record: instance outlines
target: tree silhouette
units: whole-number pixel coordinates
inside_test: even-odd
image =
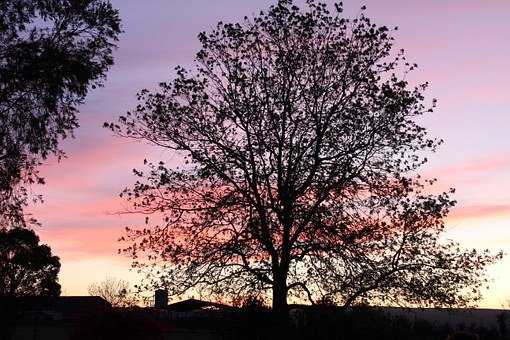
[[[272,308],[277,312],[286,313],[288,296],[314,301],[327,299],[345,306],[364,301],[418,305],[464,305],[479,299],[486,266],[501,257],[490,253],[460,249],[455,242],[439,240],[444,228],[444,218],[454,204],[449,192],[430,194],[434,180],[424,180],[416,173],[426,161],[426,152],[434,152],[441,141],[430,137],[416,119],[434,108],[435,100],[427,107],[424,103],[425,84],[412,86],[404,79],[417,65],[407,62],[403,51],[394,52],[391,29],[373,24],[362,12],[354,19],[343,18],[341,4],[336,4],[332,13],[324,3],[307,0],[307,8],[301,10],[290,0],[281,0],[267,11],[236,24],[219,23],[214,31],[198,35],[202,46],[196,57],[196,68],[190,71],[177,66],[175,80],[160,84],[159,92],[140,91],[138,108],[120,117],[119,122],[104,124],[120,136],[146,141],[182,155],[183,165],[176,168],[146,161],[147,171],[134,170],[140,180],[121,194],[134,204],[132,211],[154,216],[143,229],[127,229],[125,252],[134,258],[134,266],[148,272],[148,285],[162,281],[176,295],[191,289],[211,294],[247,295],[251,292],[272,291]]]
[[[101,85],[107,70],[113,64],[112,50],[120,30],[118,13],[108,1],[98,0],[70,1],[66,0],[5,0],[0,3],[0,215],[2,224],[11,223],[18,224],[24,222],[22,209],[31,197],[27,185],[45,182],[37,173],[37,166],[50,155],[65,156],[58,146],[60,140],[69,136],[78,125],[77,116],[77,106],[82,103],[89,89]]]
[[[101,297],[110,303],[113,307],[127,307],[134,306],[136,302],[129,287],[129,283],[127,281],[110,277],[107,277],[106,279],[98,283],[94,283],[88,286],[88,291],[89,295],[93,296],[97,296]]]
[[[4,229],[0,231],[0,296],[14,297],[19,296],[60,296],[60,285],[57,281],[60,268],[59,258],[51,254],[51,249],[46,245],[39,244],[39,238],[34,231],[23,228],[15,228],[8,230]]]

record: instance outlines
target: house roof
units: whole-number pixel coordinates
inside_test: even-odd
[[[186,312],[205,308],[210,307],[215,307],[221,309],[231,309],[235,307],[219,303],[205,301],[194,299],[188,299],[182,301],[170,304],[167,306],[167,310],[172,311],[182,312]]]

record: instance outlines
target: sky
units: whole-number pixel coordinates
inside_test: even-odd
[[[377,24],[400,27],[395,36],[397,48],[404,48],[409,59],[418,63],[420,69],[412,76],[417,80],[430,82],[427,99],[438,98],[438,109],[422,121],[432,135],[443,138],[445,142],[422,171],[425,175],[436,176],[443,188],[456,187],[457,206],[447,220],[447,237],[460,242],[462,246],[505,251],[509,256],[488,270],[491,280],[490,288],[485,292],[481,307],[500,308],[510,297],[510,139],[510,66],[510,2],[506,0],[431,0],[425,1],[393,0],[348,0],[344,2],[347,17],[356,15],[363,4],[367,6],[366,12]],[[103,122],[112,120],[136,106],[135,94],[143,88],[154,89],[159,82],[171,79],[175,65],[190,66],[199,47],[197,35],[200,31],[212,29],[218,21],[238,21],[268,7],[274,1],[208,0],[112,0],[113,5],[119,9],[124,30],[115,53],[115,64],[109,72],[104,87],[91,92],[80,109],[80,127],[75,132],[75,138],[63,141],[62,146],[68,157],[60,162],[50,160],[40,168],[48,183],[33,190],[44,195],[45,202],[31,207],[31,211],[43,225],[38,231],[42,238],[62,260],[60,279],[64,295],[85,295],[89,284],[103,280],[107,276],[136,281],[137,277],[130,269],[130,260],[116,253],[120,245],[117,241],[126,226],[141,225],[143,216],[120,214],[127,205],[118,197],[119,191],[134,182],[131,169],[143,166],[143,158],[178,163],[178,158],[168,151],[116,137],[102,127]]]

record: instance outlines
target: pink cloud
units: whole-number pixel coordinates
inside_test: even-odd
[[[461,177],[474,176],[507,170],[510,169],[510,156],[493,155],[495,156],[474,160],[476,159],[469,160],[462,163],[454,164],[439,168],[433,170],[425,173],[426,177],[448,178],[453,177],[457,178]]]
[[[47,240],[54,253],[60,257],[65,261],[74,261],[74,260],[98,257],[103,257],[114,258],[120,245],[117,241],[120,236],[121,232],[118,228],[101,228],[97,226],[95,228],[85,227],[62,228],[40,229],[39,232],[43,241]]]
[[[129,174],[132,166],[136,164],[141,164],[144,156],[147,152],[138,144],[124,142],[120,142],[112,139],[106,143],[101,143],[100,147],[84,149],[84,151],[78,150],[59,162],[54,160],[41,167],[41,172],[48,180],[52,187],[74,187],[83,188],[90,183],[96,182],[100,173],[113,167],[128,174]]]
[[[459,12],[477,12],[483,10],[498,8],[502,7],[507,8],[509,7],[507,1],[503,0],[493,0],[489,2],[485,1],[452,1],[430,2],[426,2],[427,7],[431,9],[458,13]]]
[[[453,210],[448,219],[455,220],[487,218],[491,217],[510,216],[510,204],[500,204],[502,205],[494,204],[484,204],[478,205],[464,206],[458,207]]]
[[[63,217],[71,217],[74,219],[87,218],[95,218],[108,215],[120,211],[124,210],[123,207],[125,205],[124,201],[119,197],[96,197],[93,201],[85,199],[86,200],[79,200],[63,202],[48,202],[31,208],[31,212],[43,218],[51,218],[60,219]]]

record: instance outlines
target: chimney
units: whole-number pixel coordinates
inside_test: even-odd
[[[156,308],[163,309],[167,308],[168,304],[168,294],[166,289],[156,289],[155,293],[154,306]]]

